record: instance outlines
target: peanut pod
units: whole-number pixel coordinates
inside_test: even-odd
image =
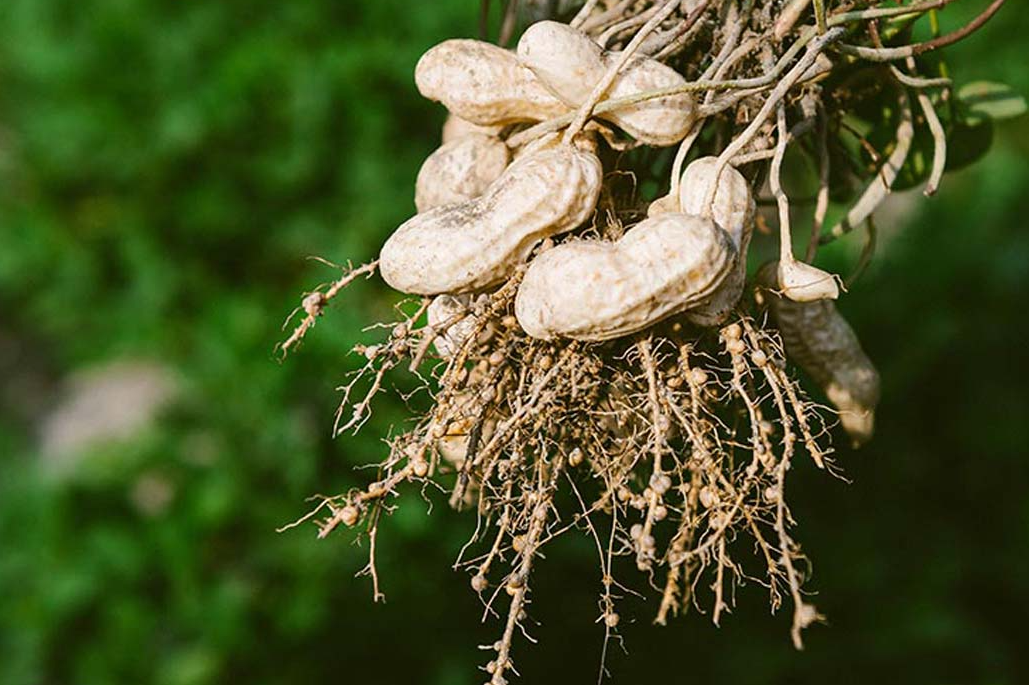
[[[507,146],[499,138],[478,134],[470,134],[443,145],[430,155],[421,166],[416,181],[415,204],[418,211],[423,212],[437,206],[467,201],[481,195],[491,183],[499,177],[509,163],[510,155]]]
[[[836,276],[810,264],[793,259],[791,255],[787,255],[789,259],[781,260],[777,269],[777,280],[781,293],[787,298],[793,301],[803,303],[837,299],[839,295],[839,287]]]
[[[562,23],[551,21],[542,21],[530,26],[522,36],[517,47],[518,57],[554,95],[570,107],[577,107],[587,100],[593,89],[619,57],[619,52],[606,52],[585,34]],[[694,101],[687,93],[644,101],[597,115],[615,124],[641,143],[656,146],[670,146],[684,138],[693,122]],[[687,81],[675,70],[653,59],[639,57],[631,59],[617,76],[606,94],[608,100],[684,85]]]
[[[592,341],[612,339],[638,331],[704,301],[722,282],[734,266],[735,250],[731,238],[710,219],[676,213],[668,213],[643,220],[616,242],[578,241],[563,244],[543,253],[530,264],[516,296],[515,313],[520,324],[531,337],[548,339],[559,336]]]
[[[669,213],[680,213],[678,198],[672,193],[659,197],[654,200],[648,205],[647,212],[647,217],[649,218]]]
[[[708,327],[721,325],[726,321],[742,295],[746,281],[747,255],[753,227],[755,205],[749,184],[740,172],[730,166],[725,167],[716,181],[717,157],[703,157],[688,165],[681,178],[679,188],[679,206],[683,213],[703,216],[709,213],[715,223],[729,234],[736,248],[737,258],[731,273],[711,297],[688,310],[685,315],[694,324]],[[711,208],[705,206],[711,187],[715,182],[717,186]]]
[[[449,359],[459,350],[475,329],[477,320],[472,311],[473,305],[479,301],[470,294],[453,296],[444,294],[434,298],[427,309],[427,322],[437,333],[433,343],[441,358]],[[481,294],[478,298],[487,298]]]
[[[441,143],[445,144],[473,134],[478,134],[490,136],[498,136],[504,127],[499,125],[483,126],[472,123],[452,114],[448,114],[446,119],[442,128]]]
[[[879,374],[863,350],[854,331],[838,311],[833,301],[795,302],[774,292],[778,282],[776,263],[763,266],[758,275],[758,282],[770,289],[762,292],[780,331],[787,355],[807,373],[822,389],[839,412],[841,424],[856,446],[865,443],[873,435],[875,410],[880,396],[880,383]]]
[[[515,54],[498,46],[480,41],[465,39],[451,39],[436,45],[423,55],[416,66],[415,79],[420,93],[428,99],[440,102],[454,115],[474,124],[485,126],[503,125],[520,122],[545,120],[566,114],[570,109],[546,89],[531,72],[520,64]]]
[[[436,440],[437,451],[442,459],[450,464],[456,469],[461,469],[467,456],[471,440],[471,433],[479,419],[479,415],[483,407],[483,402],[476,392],[467,390],[459,393],[453,398],[453,402],[458,411],[458,416],[447,425],[446,432]],[[495,411],[488,411],[482,422],[479,446],[489,441],[496,429],[497,419]]]
[[[536,243],[546,238],[572,229],[583,223],[593,213],[601,187],[602,169],[597,156],[563,145],[523,156],[514,162],[480,197],[460,204],[440,206],[417,215],[401,225],[381,249],[379,269],[384,280],[395,289],[407,293],[428,295],[468,292],[486,288],[508,278],[519,263],[523,262]]]

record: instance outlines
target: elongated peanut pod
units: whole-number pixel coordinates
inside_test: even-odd
[[[582,340],[606,340],[636,332],[692,306],[710,296],[731,270],[735,257],[735,249],[728,234],[709,219],[676,213],[668,213],[643,220],[616,242],[578,241],[563,244],[543,253],[530,264],[516,296],[515,311],[519,323],[530,336],[545,339],[561,336]]]
[[[731,273],[708,299],[691,308],[685,315],[693,324],[710,327],[721,325],[727,320],[742,295],[746,280],[747,256],[752,233],[755,205],[749,184],[740,172],[728,165],[724,168],[719,178],[715,180],[718,164],[717,158],[712,156],[698,159],[691,163],[683,173],[679,188],[679,204],[682,212],[688,214],[703,215],[710,210],[705,205],[713,183],[717,185],[710,211],[714,222],[729,234],[736,248],[737,256]]]
[[[569,106],[576,107],[588,99],[595,85],[603,78],[608,67],[618,60],[620,53],[604,51],[584,33],[558,22],[544,21],[532,25],[525,31],[517,47],[518,57],[554,95]],[[598,116],[614,123],[638,141],[653,146],[672,145],[685,137],[693,121],[694,101],[688,94],[681,94],[630,105]],[[677,71],[653,59],[639,56],[631,60],[618,75],[607,92],[607,99],[621,98],[647,91],[676,87],[687,83]]]
[[[471,123],[488,126],[549,119],[568,113],[570,108],[553,96],[518,59],[514,53],[489,43],[466,39],[451,39],[436,45],[423,55],[416,66],[415,77],[417,88],[425,98],[443,103],[451,113]]]
[[[502,174],[508,163],[510,156],[509,149],[499,138],[477,134],[471,134],[442,145],[425,160],[416,179],[415,206],[420,213],[437,206],[462,202],[478,197]]]
[[[863,350],[854,331],[838,311],[833,301],[796,302],[775,293],[778,277],[776,263],[766,264],[758,273],[758,282],[771,289],[762,293],[780,330],[787,355],[819,385],[839,412],[842,425],[857,447],[871,438],[874,428],[875,409],[880,397],[880,383],[879,374]]]
[[[385,281],[400,292],[428,295],[468,292],[485,288],[508,278],[517,265],[525,260],[534,245],[545,238],[573,229],[589,218],[595,207],[602,182],[602,168],[597,156],[563,145],[520,157],[478,198],[457,205],[445,205],[417,215],[400,226],[381,249],[379,269]]]

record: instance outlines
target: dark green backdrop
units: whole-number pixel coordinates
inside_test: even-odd
[[[271,354],[281,323],[302,292],[335,273],[305,257],[364,260],[412,209],[413,180],[419,163],[436,146],[444,112],[416,95],[411,74],[419,53],[443,38],[474,33],[478,4],[472,1],[279,0],[4,0],[0,5],[0,684],[405,683],[470,684],[500,626],[479,624],[479,602],[449,565],[473,522],[437,507],[430,517],[414,497],[383,528],[381,570],[389,603],[374,607],[367,580],[351,578],[365,557],[345,533],[319,543],[310,527],[277,535],[273,528],[303,513],[305,497],[317,491],[340,491],[365,477],[351,467],[377,459],[380,435],[403,413],[386,402],[361,438],[329,439],[336,383],[354,361],[345,354],[364,324],[384,315],[393,299],[378,282],[360,284],[315,328],[302,352],[280,366]],[[947,178],[936,200],[913,195],[914,211],[879,222],[888,239],[858,288],[841,303],[885,377],[878,438],[859,453],[841,452],[850,486],[801,465],[792,494],[802,539],[816,564],[813,585],[831,625],[809,630],[805,653],[790,648],[787,616],[769,617],[761,588],[747,587],[720,630],[695,613],[662,630],[649,625],[654,606],[628,600],[622,610],[627,655],[616,649],[608,662],[616,683],[676,682],[736,685],[794,683],[1012,684],[1029,682],[1024,621],[1029,612],[1029,350],[1025,297],[1029,294],[1029,119],[999,125],[993,151],[982,164]],[[78,372],[118,359],[147,359],[177,373],[177,393],[156,422],[123,440],[91,445],[55,468],[39,446],[44,422]],[[534,611],[541,645],[516,647],[525,683],[593,682],[603,633],[594,623],[598,577],[589,543],[568,538],[539,565]],[[1029,93],[1028,13],[1014,0],[981,33],[948,53],[958,83],[989,77]],[[944,14],[947,27],[975,13],[978,0],[963,0]],[[162,498],[150,509],[139,499],[156,488]]]

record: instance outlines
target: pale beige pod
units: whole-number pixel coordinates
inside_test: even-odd
[[[620,56],[620,52],[605,52],[587,35],[562,23],[542,20],[526,29],[517,46],[518,57],[558,98],[571,107],[577,107],[587,100],[593,89]],[[680,141],[688,132],[693,122],[694,101],[687,93],[644,101],[600,114],[600,118],[611,121],[641,143],[654,146],[668,146]],[[655,60],[645,57],[634,57],[625,65],[608,90],[605,99],[616,99],[650,91],[682,86],[686,79],[673,69]]]
[[[662,147],[677,144],[688,134],[694,123],[694,100],[690,94],[681,94],[648,100],[599,115],[601,119],[611,121],[637,140],[647,145]],[[623,69],[622,74],[616,78],[607,94],[606,99],[614,100],[647,92],[678,87],[687,84],[686,79],[672,68],[656,60],[644,57],[634,57]],[[620,52],[608,52],[604,58],[605,70],[620,58]]]
[[[382,277],[394,289],[411,294],[434,295],[444,293],[454,294],[484,289],[509,277],[537,243],[546,238],[575,228],[588,219],[594,210],[601,187],[602,167],[596,156],[566,144],[520,157],[478,198],[459,204],[441,206],[417,215],[401,225],[387,241],[381,250],[379,267]]]
[[[441,458],[457,469],[462,468],[470,446],[472,432],[478,420],[483,405],[482,401],[476,392],[467,390],[454,395],[453,401],[458,413],[457,417],[448,424],[445,434],[436,440],[436,448]],[[490,440],[496,429],[497,421],[495,412],[490,411],[483,420],[479,443],[480,447]]]
[[[694,324],[708,327],[721,325],[727,320],[742,295],[746,281],[747,255],[752,234],[755,205],[749,184],[740,172],[730,166],[725,166],[718,179],[714,178],[717,166],[717,157],[704,157],[693,161],[685,170],[679,183],[679,204],[681,211],[688,214],[705,215],[709,209],[705,205],[713,183],[717,185],[710,211],[712,219],[730,235],[736,248],[737,259],[732,271],[723,284],[705,301],[692,308],[684,314]]]
[[[464,120],[454,114],[448,114],[446,119],[442,128],[441,143],[444,144],[475,134],[491,136],[498,136],[505,127],[501,125],[483,126]]]
[[[528,27],[520,38],[516,49],[518,58],[522,64],[530,69],[551,92],[570,106],[577,106],[587,99],[596,84],[604,76],[605,68],[603,60],[604,50],[584,33],[565,24],[554,21],[540,21]]]
[[[854,331],[837,309],[833,301],[825,299],[811,302],[796,302],[775,293],[778,280],[776,262],[763,266],[758,275],[758,282],[770,289],[762,292],[780,330],[787,355],[819,385],[839,412],[841,424],[856,446],[866,442],[873,435],[875,411],[880,397],[880,381],[879,374],[862,348]]]
[[[428,99],[440,102],[453,114],[469,122],[484,126],[503,125],[520,122],[544,120],[560,116],[568,112],[569,108],[546,89],[530,71],[520,64],[516,55],[510,51],[489,43],[466,39],[452,39],[436,45],[423,55],[416,66],[415,79],[420,93]]]
[[[819,268],[809,264],[791,258],[787,260],[779,262],[778,271],[778,284],[783,295],[796,302],[814,302],[822,300],[836,300],[839,295],[839,287],[836,276]]]
[[[647,213],[647,217],[654,217],[662,214],[673,213],[680,213],[678,198],[672,193],[662,196],[652,201],[648,206]]]
[[[555,148],[563,145],[562,132],[553,132],[539,136],[514,150],[513,155],[514,159],[518,159],[524,156],[533,154],[545,149]],[[589,122],[580,133],[575,136],[571,144],[578,149],[594,155],[598,155],[599,147],[597,134],[600,128],[593,122]]]
[[[480,294],[477,299],[473,294],[451,295],[444,294],[435,297],[427,309],[427,322],[437,333],[433,343],[441,358],[448,359],[452,357],[472,334],[476,328],[477,320],[473,313],[473,305],[481,303],[488,297]]]
[[[643,220],[616,242],[578,241],[562,244],[538,256],[529,266],[516,297],[515,312],[520,325],[531,336],[547,340],[558,336],[592,341],[616,338],[644,329],[705,299],[720,285],[732,268],[735,258],[735,249],[728,234],[709,219],[677,213],[668,213]]]
[[[438,206],[463,202],[479,196],[502,174],[510,159],[510,152],[505,143],[498,138],[479,134],[470,134],[441,146],[426,159],[419,171],[416,181],[415,204],[418,211],[423,212]]]

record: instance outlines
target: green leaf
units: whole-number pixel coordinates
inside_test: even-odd
[[[957,93],[965,123],[974,126],[988,120],[996,121],[1013,118],[1024,114],[1029,108],[1024,97],[1005,84],[985,81],[979,81],[963,85]]]
[[[989,119],[978,125],[969,126],[959,122],[948,135],[948,155],[946,167],[947,171],[953,171],[967,166],[981,158],[989,149],[993,141],[993,126]]]

